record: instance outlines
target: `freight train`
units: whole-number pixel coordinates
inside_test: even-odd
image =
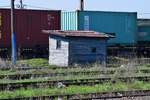
[[[150,19],[138,19],[138,34],[137,35],[138,39],[137,39],[139,51],[138,51],[140,55],[142,55],[150,57],[150,52],[149,54],[150,50]]]
[[[26,10],[20,9],[16,9],[15,12],[15,29],[16,39],[17,51],[18,55],[25,55],[30,56],[31,54],[37,56],[48,54],[48,37],[47,35],[42,33],[43,28],[44,29],[49,30],[60,30],[60,11],[58,10],[30,10],[24,9]],[[10,23],[11,25],[10,17],[10,13],[11,13],[10,9],[0,9],[0,56],[6,57],[10,55],[11,41],[11,32]]]
[[[43,33],[42,34],[42,30],[91,30],[101,32],[110,33],[116,37],[108,41],[108,54],[111,55],[130,55],[134,53],[137,54],[142,55],[146,55],[150,56],[148,54],[150,46],[149,44],[150,42],[150,20],[142,19],[137,20],[137,13],[135,12],[117,12],[95,11],[75,11],[69,12],[57,10],[43,10],[15,9],[15,30],[17,47],[17,51],[18,55],[24,55],[28,56],[33,55],[37,56],[46,55],[48,56],[48,46],[49,44],[48,39],[48,35]],[[10,55],[11,51],[10,49],[11,47],[11,40],[10,19],[10,9],[0,9],[0,56],[6,56]]]

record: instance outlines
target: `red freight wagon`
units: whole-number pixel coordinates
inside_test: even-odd
[[[44,29],[49,30],[60,30],[60,11],[42,10],[38,10],[16,9],[15,12],[15,29],[17,50],[21,50],[22,52],[26,50],[31,50],[36,51],[36,49],[39,49],[43,51],[47,48],[48,48],[48,35],[42,33],[43,28]],[[8,52],[11,47],[11,33],[10,22],[11,24],[10,17],[10,9],[0,9],[0,43],[1,53],[0,51],[1,55],[4,49],[6,53],[7,50]]]

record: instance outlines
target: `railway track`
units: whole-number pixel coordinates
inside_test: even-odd
[[[45,67],[41,66],[33,66],[35,67],[28,65],[30,64],[21,64],[16,67],[17,66],[11,66],[7,65],[4,67],[5,66],[0,66],[0,70],[9,70],[13,69],[20,70],[31,70],[36,69],[34,70],[43,69],[61,69],[74,68],[91,68],[91,66],[90,65],[85,67],[86,66],[74,66],[64,67],[50,66],[43,66]],[[114,63],[116,64],[107,64],[106,68],[112,68],[110,67],[114,68],[117,68],[121,66],[123,64],[118,64]],[[132,66],[142,66],[142,64],[132,64]],[[10,67],[5,67],[8,66]]]
[[[0,74],[0,79],[10,79],[14,80],[21,79],[28,79],[41,77],[45,78],[43,77],[49,77],[60,76],[75,75],[90,75],[88,74],[93,75],[98,75],[102,74],[105,75],[114,74],[115,72],[115,70],[102,71],[101,69],[101,71],[97,70],[93,71],[77,71],[63,72],[55,72],[49,71],[51,72],[46,72],[42,73],[41,71],[41,73],[27,72],[19,72],[19,75],[17,72],[13,74],[7,74],[9,75],[5,74]]]
[[[6,71],[5,74],[0,73],[2,74],[0,74],[0,79],[10,79],[15,80],[24,79],[28,79],[41,77],[45,78],[43,77],[49,77],[60,76],[75,75],[101,75],[99,74],[104,75],[109,75],[113,74],[112,75],[116,72],[119,70],[117,69],[112,69],[98,70],[99,69],[95,70],[85,70],[81,71],[83,70],[79,71],[66,71],[68,72],[64,71],[62,72],[51,70],[47,70],[43,69],[45,70],[39,70],[38,73],[37,70],[28,71],[22,71],[10,72],[6,74]],[[137,72],[148,74],[146,73],[150,73],[150,69],[141,69],[137,70],[129,70],[135,73],[139,73]],[[127,70],[124,70],[124,72],[127,72]],[[35,71],[36,71],[37,72],[33,72]]]
[[[3,90],[13,90],[21,88],[26,88],[31,87],[35,88],[44,87],[56,87],[58,84],[60,82],[67,86],[70,85],[94,85],[96,84],[110,81],[115,82],[116,78],[115,79],[114,81],[113,78],[109,76],[110,77],[106,77],[90,78],[77,79],[59,80],[49,80],[37,81],[39,80],[35,81],[31,81],[19,82],[12,82],[0,83],[0,88],[1,92]],[[117,77],[117,80],[124,81],[124,82],[128,82],[133,80],[146,81],[150,81],[150,75],[145,76],[147,75],[143,76],[131,76],[121,77]]]
[[[113,99],[117,100],[115,99],[122,100],[149,100],[150,98],[150,90],[133,90],[129,91],[116,91],[108,92],[92,93],[85,93],[71,94],[57,95],[41,96],[25,97],[20,97],[14,98],[2,99],[5,100],[44,100],[46,99],[51,100],[55,100],[57,98],[63,99],[64,98],[67,100],[82,100],[80,99],[85,100],[108,100],[112,99],[115,100]],[[142,99],[138,99],[138,98],[142,98]],[[143,99],[145,98],[146,98],[148,99]]]

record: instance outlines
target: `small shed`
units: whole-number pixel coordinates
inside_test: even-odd
[[[62,66],[66,66],[74,64],[78,64],[95,63],[93,62],[102,63],[106,63],[107,51],[106,53],[107,41],[111,36],[104,33],[102,33],[91,31],[62,31],[58,30],[54,31],[46,31],[45,29],[44,33],[49,33],[49,64],[54,65]]]

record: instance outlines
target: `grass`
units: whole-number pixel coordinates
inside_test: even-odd
[[[1,76],[5,75],[6,78],[8,74],[9,76],[14,75],[25,75],[29,74],[34,75],[39,74],[41,75],[46,74],[50,77],[51,76],[47,74],[56,74],[56,76],[61,76],[59,75],[63,76],[61,75],[65,76],[69,76],[74,75],[74,76],[85,75],[91,76],[94,75],[116,75],[121,74],[122,76],[126,74],[128,75],[129,74],[145,74],[143,73],[148,74],[150,72],[150,68],[145,67],[139,68],[141,67],[131,68],[125,67],[121,68],[123,67],[117,68],[109,68],[95,67],[83,68],[79,67],[79,69],[77,66],[76,68],[72,68],[60,69],[39,69],[35,70],[37,69],[23,70],[18,70],[14,69],[2,71],[1,69],[0,72],[0,76],[3,75]],[[75,72],[79,72],[76,74],[77,75],[71,74]],[[96,73],[94,72],[92,71],[96,71]],[[62,74],[64,73],[65,75]],[[89,73],[86,73],[87,72]]]
[[[109,68],[105,68],[100,65],[95,64],[91,65],[85,65],[84,67],[78,66],[75,67],[71,66],[67,68],[59,68],[58,66],[54,66],[48,65],[48,59],[38,58],[33,58],[35,59],[21,60],[17,61],[18,66],[19,65],[30,65],[27,67],[44,67],[48,69],[40,69],[34,70],[36,69],[25,70],[21,70],[19,71],[18,69],[12,68],[9,70],[0,70],[0,75],[13,75],[20,74],[18,75],[25,74],[40,74],[59,73],[82,72],[80,74],[72,75],[70,74],[62,76],[58,75],[51,77],[27,79],[23,80],[12,80],[6,79],[0,80],[0,84],[7,83],[5,84],[13,83],[40,82],[44,82],[49,80],[53,81],[68,80],[72,80],[89,79],[105,77],[111,77],[113,81],[114,79],[116,83],[106,82],[101,83],[103,84],[98,84],[91,86],[84,85],[79,86],[75,85],[62,88],[59,88],[59,89],[55,87],[51,88],[47,87],[48,88],[42,87],[44,88],[36,88],[20,89],[12,91],[0,91],[0,99],[6,99],[20,97],[42,96],[49,95],[71,94],[83,93],[96,92],[103,92],[132,90],[143,89],[143,90],[148,89],[150,89],[150,82],[138,81],[135,80],[129,83],[121,82],[118,79],[118,77],[137,76],[146,76],[144,75],[150,76],[149,72],[150,68],[150,64],[144,63],[146,64],[140,64],[140,66],[136,66],[133,64],[127,64],[128,60],[126,59],[114,58],[110,58],[115,60],[114,61],[113,63],[119,59],[119,64],[123,65],[125,66],[121,67],[119,65],[111,67],[111,64]],[[93,71],[102,71],[107,74],[100,74],[102,73],[97,74],[91,72]],[[114,73],[109,74],[109,71],[114,71]],[[90,72],[92,73],[87,74],[83,73],[86,72]],[[4,62],[3,65],[5,65]]]
[[[63,69],[61,70],[66,69],[69,71],[72,70],[80,70],[83,68],[81,67],[86,67],[85,70],[88,66],[88,68],[93,67],[99,67],[103,70],[104,70],[101,65],[93,64],[94,65],[89,65],[79,66],[81,65],[75,66],[69,66],[69,69],[71,70],[68,70],[68,68],[62,68],[57,66],[51,65],[48,64],[48,59],[40,58],[32,58],[34,59],[19,60],[17,62],[17,66],[19,67],[26,66],[30,68],[42,67],[50,69],[57,69],[55,70]],[[131,66],[135,66],[133,65],[132,64],[133,63],[137,63],[133,61],[132,63],[130,60],[130,63],[129,62],[129,59],[122,58],[116,57],[109,57],[110,61],[109,60],[108,68],[113,68],[111,69],[115,68],[119,68],[121,66],[119,65],[124,65],[129,66],[128,64],[130,64],[130,67]],[[146,64],[139,64],[141,65],[137,67],[141,68],[139,67],[144,67],[148,68],[150,65],[150,64],[144,63]],[[16,70],[18,70],[14,68],[16,67],[13,67],[11,68],[11,63],[10,66],[9,66],[11,69]],[[8,65],[10,64],[2,64],[4,65]],[[8,61],[5,62],[8,63]],[[2,62],[1,60],[0,62]]]
[[[143,66],[147,67],[150,67],[150,64],[146,64]]]
[[[12,68],[8,70],[0,70],[0,75],[12,75],[25,73],[30,74],[30,73],[37,74],[42,74],[53,73],[51,72],[55,73],[59,73],[74,72],[85,72],[89,71],[87,72],[92,71],[90,72],[95,71],[102,71],[107,73],[116,71],[116,70],[120,70],[120,67],[115,68],[111,67],[102,67],[99,65],[89,65],[87,69],[87,67],[75,67],[61,68],[55,67],[55,69],[53,65],[53,68],[43,69],[32,69],[21,71],[15,68]],[[47,62],[47,60],[45,59],[43,59],[39,58],[41,59],[37,59],[25,60],[19,62],[23,64],[25,63],[26,64],[30,64],[34,66],[38,66],[37,65],[41,66],[42,64]],[[150,70],[149,64],[146,64],[142,66],[141,66],[124,65],[125,67],[123,68],[125,68],[131,71],[131,70],[140,71],[142,72],[142,69],[144,73],[144,70],[148,70],[146,71]],[[92,67],[89,67],[90,66]]]
[[[57,73],[62,73],[77,72],[81,72],[80,74],[74,75],[69,74],[64,76],[63,75],[61,76],[59,75],[51,77],[41,78],[37,78],[21,80],[10,80],[6,79],[0,80],[0,83],[13,83],[30,82],[35,82],[51,80],[68,80],[77,79],[92,78],[109,77],[107,76],[112,77],[113,80],[117,79],[119,75],[120,76],[131,76],[140,75],[144,76],[145,75],[149,75],[148,73],[146,74],[142,73],[141,69],[148,70],[149,70],[149,66],[148,68],[146,65],[141,67],[139,66],[134,66],[126,65],[123,67],[113,68],[109,68],[99,67],[100,65],[93,64],[92,67],[75,67],[60,69],[59,68],[53,69],[48,69],[32,70],[20,71],[16,69],[7,70],[3,71],[0,70],[0,75],[6,75],[27,74],[40,74]],[[34,58],[36,59],[22,60],[18,61],[18,63],[23,64],[28,64],[34,67],[41,66],[49,66],[48,64],[48,60],[46,59],[38,58]],[[102,73],[96,74],[91,72],[94,71],[103,71],[107,74],[100,74]],[[113,73],[109,75],[108,71],[113,71],[115,72],[113,75]],[[82,73],[88,71],[92,73],[86,74]],[[139,72],[134,72],[136,70]]]
[[[19,97],[25,97],[42,96],[58,95],[69,94],[79,94],[86,93],[103,92],[107,92],[118,91],[135,90],[140,90],[138,89],[146,90],[150,89],[150,83],[148,82],[138,81],[134,81],[136,82],[126,83],[121,82],[113,83],[108,82],[101,84],[97,84],[93,86],[89,86],[85,85],[77,86],[75,85],[62,88],[40,88],[34,89],[30,88],[26,89],[20,89],[12,91],[1,91],[0,94],[0,99],[9,99]]]
[[[34,59],[21,60],[17,61],[18,64],[26,64],[31,66],[32,67],[48,67],[49,66],[48,61],[48,59],[40,58],[32,58]]]
[[[55,68],[59,66],[57,66],[49,65],[48,63],[48,59],[42,58],[35,58],[31,59],[27,59],[21,60],[17,60],[17,64],[15,66],[13,65],[12,64],[10,60],[8,59],[9,60],[4,60],[0,59],[0,66],[3,66],[3,68],[8,68],[23,67],[28,67],[32,68],[37,67],[44,67],[48,68],[46,67],[51,68]]]

